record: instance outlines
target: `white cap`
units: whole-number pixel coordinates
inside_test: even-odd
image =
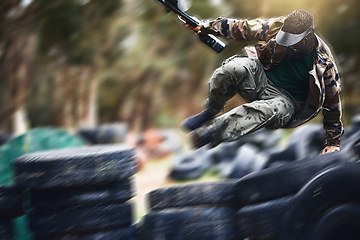
[[[303,39],[313,30],[314,30],[314,26],[310,26],[309,28],[302,33],[296,34],[285,32],[282,29],[277,33],[276,38],[276,43],[283,46],[290,46],[295,44],[299,42]]]

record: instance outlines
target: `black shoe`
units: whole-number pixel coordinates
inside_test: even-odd
[[[214,140],[214,136],[213,131],[210,130],[205,128],[203,128],[191,132],[190,135],[190,144],[192,148],[197,149],[206,145],[213,142]]]
[[[185,119],[181,124],[181,127],[186,130],[191,131],[197,129],[207,122],[211,120],[215,117],[215,114],[212,113],[207,110],[204,110],[198,114]]]

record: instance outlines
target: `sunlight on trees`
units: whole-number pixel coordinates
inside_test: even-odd
[[[0,82],[1,106],[0,114],[1,132],[23,131],[17,119],[24,116],[29,127],[46,126],[56,126],[71,129],[83,126],[93,126],[101,123],[122,121],[127,122],[133,131],[142,131],[153,126],[166,127],[177,127],[182,119],[201,110],[206,95],[208,79],[213,71],[226,58],[242,52],[242,48],[251,43],[245,43],[228,40],[228,47],[220,54],[214,53],[200,42],[195,35],[181,24],[173,13],[167,14],[164,8],[154,0],[64,0],[58,1],[36,0],[5,0],[0,2],[0,69],[1,77]],[[323,1],[257,0],[250,1],[236,0],[205,0],[195,1],[188,12],[201,19],[222,16],[241,18],[272,17],[287,14],[294,9],[303,8],[307,9],[315,15],[316,31],[330,43],[337,57],[343,79],[343,95],[346,119],[359,112],[359,71],[357,67],[360,55],[357,45],[360,39],[360,13],[359,3],[354,0],[333,0]]]

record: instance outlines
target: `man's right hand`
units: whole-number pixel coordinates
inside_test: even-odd
[[[201,29],[201,25],[199,25],[195,27],[191,25],[187,24],[185,24],[185,27],[187,27],[198,33],[199,33]]]
[[[322,154],[333,152],[341,150],[340,149],[340,147],[336,146],[326,146],[321,153]]]

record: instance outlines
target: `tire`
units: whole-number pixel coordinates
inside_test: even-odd
[[[126,124],[120,123],[117,123],[113,124],[104,124],[94,128],[83,128],[78,130],[78,135],[79,135],[84,138],[92,144],[106,144],[119,143],[123,142],[128,131],[128,127]]]
[[[65,209],[53,210],[34,209],[29,212],[29,223],[31,231],[39,235],[53,236],[75,233],[82,233],[100,231],[104,231],[110,229],[122,227],[130,227],[132,220],[132,203],[126,202],[128,203],[101,206],[81,207],[74,207]]]
[[[280,129],[275,130],[271,130],[264,128],[257,130],[257,131],[244,136],[239,139],[243,144],[249,143],[254,145],[258,147],[258,148],[262,150],[269,149],[274,147],[278,144],[282,137],[282,130]]]
[[[274,161],[276,162],[268,163],[267,163],[265,168],[268,168],[280,166],[288,163],[288,161]]]
[[[304,125],[297,128],[290,137],[290,141],[295,147],[295,153],[296,155],[295,160],[299,160],[319,155],[325,144],[324,140],[325,138],[325,132],[323,128],[322,124],[308,124],[310,123]]]
[[[295,161],[297,157],[296,156],[296,147],[297,147],[294,143],[294,145],[287,146],[286,148],[282,150],[278,150],[270,153],[268,157],[268,160],[264,168],[268,168],[278,164],[278,162],[288,162]]]
[[[342,145],[342,149],[350,151],[353,151],[355,155],[360,155],[360,143],[359,145],[360,139],[360,131],[358,131],[345,138],[345,136],[341,141]]]
[[[237,182],[235,189],[239,204],[244,205],[268,201],[271,200],[293,194],[300,190],[305,184],[320,172],[325,170],[333,166],[343,163],[350,162],[352,155],[347,151],[338,151],[309,158],[299,161],[292,162],[266,169],[262,171],[246,175]]]
[[[239,208],[227,207],[190,207],[186,208],[175,208],[151,212],[146,215],[143,220],[143,239],[148,240],[162,239],[181,240],[214,240],[237,239],[238,233],[235,222],[236,212]]]
[[[360,114],[356,114],[351,120],[350,126],[349,127],[345,129],[344,133],[341,138],[341,140],[342,148],[345,144],[346,145],[347,140],[353,138],[353,137],[357,137],[357,139],[359,139],[360,129]]]
[[[264,154],[259,152],[259,153],[256,154],[254,159],[253,160],[250,164],[248,170],[249,173],[257,172],[262,170],[264,169],[266,164],[268,160],[268,156],[267,156]]]
[[[252,172],[252,166],[255,166],[255,162],[258,156],[257,157],[258,152],[258,148],[255,145],[251,144],[245,144],[239,147],[233,160],[226,164],[220,164],[219,167],[221,167],[220,174],[223,178],[224,177],[232,179],[239,179],[244,176]]]
[[[78,130],[77,131],[77,135],[79,136],[85,140],[90,144],[96,144],[98,143],[97,134],[97,129],[95,128],[83,128]]]
[[[10,140],[13,136],[12,134],[5,133],[1,133],[3,134],[0,134],[0,146],[4,145],[4,144]]]
[[[235,141],[236,142],[225,142],[218,146],[218,147],[210,149],[208,149],[206,153],[212,164],[213,163],[214,165],[219,164],[220,164],[225,161],[225,162],[230,160],[234,159],[236,155],[238,150],[243,144],[242,143],[239,147],[239,143]]]
[[[149,208],[152,210],[161,210],[169,208],[173,208],[193,206],[206,205],[236,205],[237,201],[236,200],[234,188],[237,181],[228,181],[219,182],[203,183],[197,183],[171,187],[158,189],[148,193],[147,197]]]
[[[323,128],[321,124],[311,124],[307,124],[299,127],[289,136],[288,144],[285,149],[271,153],[266,168],[278,161],[292,161],[304,159],[311,157],[317,156],[321,151],[324,145],[324,141],[325,137]]]
[[[210,166],[210,161],[206,158],[204,156],[206,150],[202,148],[194,152],[187,154],[180,154],[174,157],[169,176],[174,179],[179,180],[193,180],[199,178]]]
[[[61,236],[46,236],[36,235],[34,236],[34,240],[123,240],[121,239],[128,240],[137,240],[137,232],[136,227],[134,224],[133,226],[116,229],[114,229],[107,231],[89,233],[81,234],[69,234]]]
[[[360,205],[349,203],[351,204],[347,204],[341,205],[331,210],[324,215],[317,223],[313,230],[309,240],[335,240],[339,239],[346,240],[356,239],[360,239]]]
[[[239,231],[240,235],[240,239],[265,240],[276,239],[275,237],[279,230],[279,219],[281,219],[286,210],[290,206],[293,196],[289,197],[281,198],[263,203],[245,206],[237,212],[237,224]]]
[[[134,154],[132,150],[126,149],[120,145],[100,146],[76,148],[47,151],[23,155],[14,160],[16,182],[19,187],[26,188],[31,188],[35,189],[78,186],[108,182],[127,178],[135,174],[136,167],[134,161]]]
[[[53,209],[66,208],[72,206],[87,206],[115,204],[123,203],[135,196],[135,192],[133,188],[134,182],[132,178],[102,184],[82,186],[82,187],[55,188],[49,189],[30,189],[30,206],[37,208]]]
[[[23,198],[21,190],[15,187],[5,186],[0,186],[0,214],[3,215],[10,216],[8,217],[14,218],[18,217],[24,214],[24,211],[22,206],[22,202]]]
[[[281,231],[278,239],[309,239],[309,236],[312,230],[323,216],[325,214],[332,209],[340,205],[348,203],[360,204],[360,192],[357,190],[360,183],[360,165],[355,163],[350,163],[346,164],[340,164],[340,165],[327,170],[319,174],[310,181],[297,193],[291,206],[286,212],[281,222]]]
[[[13,230],[12,222],[10,218],[7,218],[3,216],[0,219],[0,239],[3,240],[12,240],[14,239]]]

